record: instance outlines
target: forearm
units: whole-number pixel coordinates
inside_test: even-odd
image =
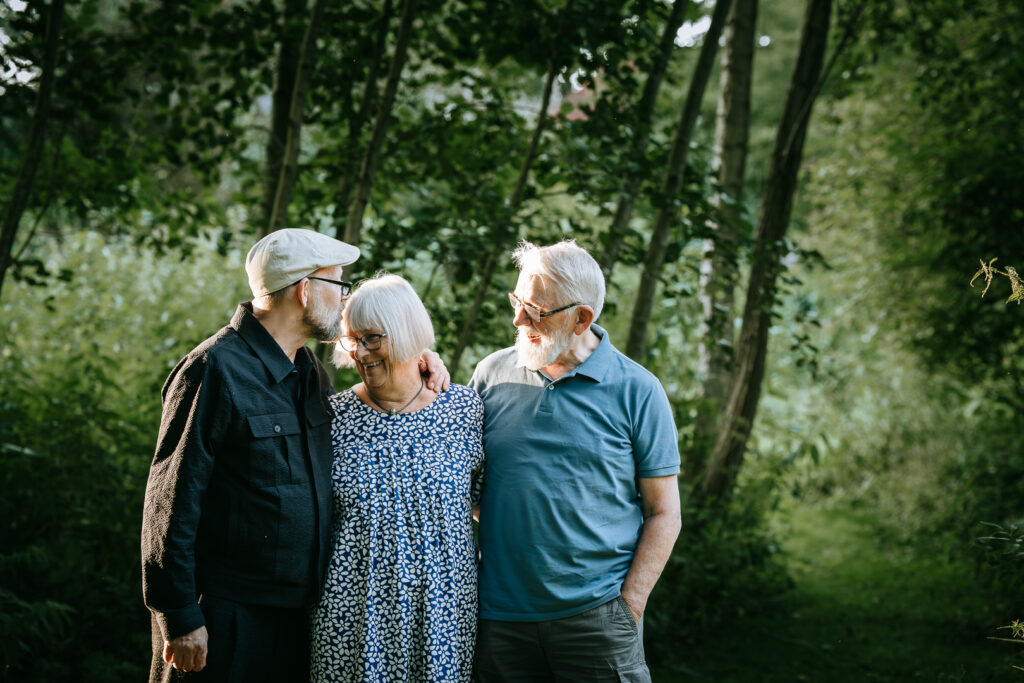
[[[678,511],[667,511],[649,516],[644,522],[630,569],[623,583],[621,591],[624,599],[638,616],[644,612],[648,598],[660,576],[668,560],[681,527],[680,517]]]
[[[203,625],[204,619],[198,604],[198,593],[195,582],[195,548],[202,498],[213,469],[213,458],[210,447],[211,437],[215,430],[218,406],[223,404],[216,391],[218,382],[209,378],[206,365],[183,361],[165,386],[164,407],[155,453],[146,487],[141,538],[143,595],[145,602],[155,616],[166,639],[172,639],[191,632]]]

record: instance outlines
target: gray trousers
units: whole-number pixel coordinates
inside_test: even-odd
[[[543,682],[650,683],[650,673],[645,662],[643,646],[643,620],[637,625],[624,600],[618,597],[609,602],[575,616],[540,622],[479,621],[475,665],[475,679],[481,683]]]

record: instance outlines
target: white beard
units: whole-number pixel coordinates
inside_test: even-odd
[[[517,328],[515,346],[517,354],[517,366],[536,371],[553,363],[559,358],[568,347],[572,339],[573,327],[557,330],[550,334],[541,334],[534,327],[528,328]],[[540,334],[540,343],[534,343],[529,340],[528,334]]]

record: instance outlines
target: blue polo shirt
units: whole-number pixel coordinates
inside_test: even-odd
[[[576,615],[617,597],[633,557],[643,520],[637,479],[678,474],[680,462],[675,425],[665,392],[656,377],[612,346],[604,329],[591,325],[601,344],[576,370],[553,382],[545,373],[518,367],[514,347],[495,352],[479,363],[469,384],[481,395],[485,406],[484,444],[487,458],[486,480],[481,504],[479,585],[481,618],[504,621],[543,621]]]

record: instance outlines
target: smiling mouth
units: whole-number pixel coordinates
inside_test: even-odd
[[[380,366],[383,362],[383,360],[381,360],[376,362],[368,364],[363,364],[363,367],[367,369],[376,367]]]

